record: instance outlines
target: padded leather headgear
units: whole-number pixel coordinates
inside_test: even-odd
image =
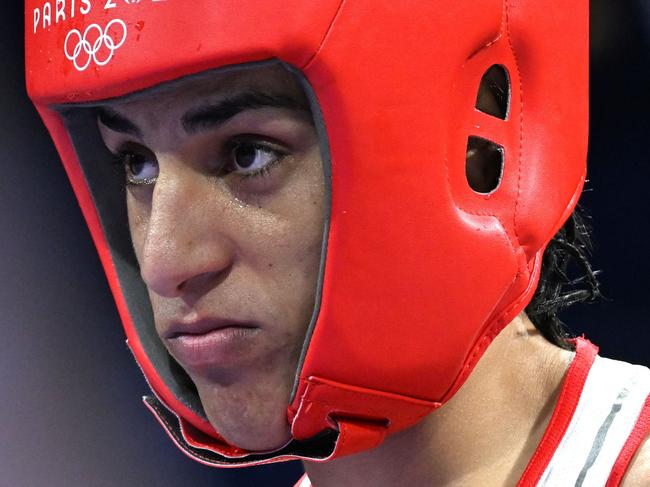
[[[26,62],[29,93],[48,128],[62,158],[97,247],[119,309],[131,349],[156,395],[146,401],[177,444],[200,462],[229,466],[296,458],[327,459],[375,446],[389,433],[411,426],[449,399],[458,390],[494,337],[527,305],[535,290],[544,248],[573,210],[583,186],[587,143],[588,1],[484,0],[389,1],[385,0],[297,0],[91,1],[63,2],[26,0]],[[105,187],[111,177],[88,161],[101,145],[89,107],[102,100],[123,96],[204,71],[270,60],[284,63],[302,77],[320,128],[328,178],[328,214],[317,312],[308,332],[288,413],[295,441],[280,452],[250,453],[224,442],[207,421],[198,398],[155,335],[145,290],[125,234],[123,207]],[[497,189],[486,194],[472,191],[466,176],[466,152],[470,136],[489,140],[503,149],[503,167]],[[481,76],[493,65],[503,66],[510,82],[509,104],[504,120],[474,108]]]

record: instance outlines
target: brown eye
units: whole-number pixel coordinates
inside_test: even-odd
[[[243,175],[252,175],[263,172],[271,166],[280,161],[284,154],[266,145],[257,143],[243,142],[239,142],[231,149],[229,167],[230,171],[238,172]]]
[[[244,169],[248,168],[255,163],[255,161],[258,156],[259,149],[251,145],[239,145],[234,151],[233,157],[234,161],[238,168]]]
[[[126,152],[119,155],[125,168],[127,183],[135,185],[150,184],[154,183],[158,175],[158,166],[157,161],[150,156],[144,154],[132,152]]]

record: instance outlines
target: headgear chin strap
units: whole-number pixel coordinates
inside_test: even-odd
[[[131,348],[155,395],[145,401],[175,441],[190,456],[209,465],[236,466],[297,458],[328,459],[376,446],[388,434],[409,427],[448,400],[459,389],[495,336],[527,305],[535,290],[544,248],[574,208],[584,182],[587,141],[588,1],[481,0],[465,1],[290,0],[98,1],[61,2],[26,0],[26,66],[29,93],[48,128],[62,158],[97,247],[119,309]],[[90,108],[97,101],[120,97],[203,71],[270,60],[281,62],[300,75],[311,98],[326,162],[328,212],[317,309],[307,335],[288,412],[294,441],[279,452],[252,453],[227,444],[209,424],[194,389],[155,336],[150,308],[124,225],[124,205],[105,186],[122,184],[94,163],[101,145]],[[502,156],[499,183],[488,193],[475,192],[467,182],[466,163],[468,140],[488,140]],[[496,64],[508,75],[507,111],[501,118],[474,108],[481,77]]]

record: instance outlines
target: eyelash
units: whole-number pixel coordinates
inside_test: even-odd
[[[259,138],[251,140],[248,136],[239,136],[226,143],[224,152],[223,159],[229,159],[235,150],[241,147],[248,147],[275,155],[275,160],[256,171],[239,175],[244,180],[256,177],[264,177],[268,175],[274,167],[281,163],[288,154],[284,151],[277,148],[276,144],[269,142],[260,142]],[[235,171],[229,171],[228,174]]]
[[[243,135],[232,139],[224,144],[221,159],[229,161],[220,167],[219,171],[219,175],[226,175],[237,172],[237,170],[225,170],[226,166],[232,162],[233,151],[241,147],[247,147],[273,154],[276,159],[256,171],[239,175],[241,180],[245,180],[257,177],[265,177],[288,156],[288,153],[277,148],[276,144],[269,142],[261,142],[258,135],[254,141],[250,139],[254,136]],[[128,178],[127,157],[135,155],[137,156],[142,155],[146,157],[142,148],[127,143],[127,147],[122,147],[115,153],[111,153],[112,157],[111,163],[125,172],[127,186],[144,186],[150,184],[156,180],[145,180],[141,182],[137,182]]]
[[[145,178],[142,182],[138,182],[129,178],[126,159],[130,156],[139,156],[144,155],[136,149],[122,149],[115,153],[111,153],[112,158],[111,163],[120,171],[122,171],[126,180],[125,184],[128,186],[142,186],[150,184],[156,180],[154,179],[149,179]]]

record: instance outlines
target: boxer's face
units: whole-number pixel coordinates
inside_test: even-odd
[[[322,243],[324,211],[324,189],[322,163],[307,101],[297,81],[280,66],[219,73],[207,80],[189,80],[166,91],[132,101],[108,103],[97,118],[104,142],[126,168],[129,224],[135,251],[153,308],[156,330],[166,347],[193,379],[210,422],[229,442],[254,451],[280,447],[290,438],[286,411],[302,344],[313,310]]]

